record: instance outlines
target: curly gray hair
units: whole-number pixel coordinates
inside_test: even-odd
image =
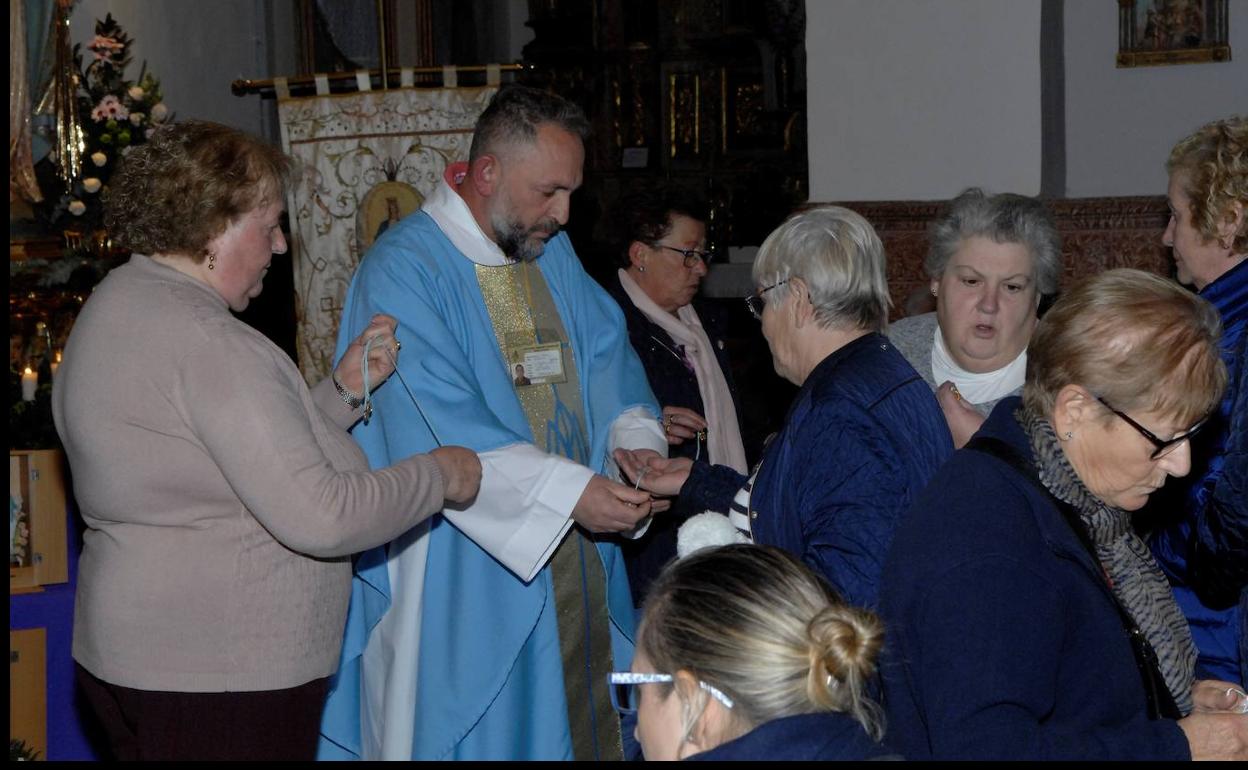
[[[980,236],[998,243],[1020,243],[1027,248],[1032,258],[1035,282],[1040,295],[1056,295],[1062,267],[1060,236],[1048,210],[1038,199],[1011,193],[1005,193],[989,196],[978,188],[969,188],[953,199],[946,214],[934,223],[931,229],[929,250],[924,265],[930,278],[939,280],[951,258],[965,239]]]

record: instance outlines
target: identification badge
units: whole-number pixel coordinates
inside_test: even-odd
[[[558,342],[512,348],[509,357],[513,382],[518,387],[522,387],[534,385],[566,382],[566,375],[563,364],[562,344]]]

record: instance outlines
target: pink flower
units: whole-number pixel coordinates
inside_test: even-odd
[[[102,98],[98,105],[93,110],[91,116],[95,122],[103,122],[110,119],[123,120],[128,117],[129,111],[121,103],[115,95],[109,94]]]
[[[125,46],[114,39],[103,36],[96,35],[87,47],[93,52],[96,60],[105,60],[109,58],[113,52],[123,50]]]

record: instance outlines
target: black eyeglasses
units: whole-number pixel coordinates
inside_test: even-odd
[[[704,264],[708,263],[712,256],[712,252],[693,249],[682,249],[664,244],[655,244],[655,248],[664,248],[682,254],[684,267],[688,268],[692,268],[700,262]]]
[[[1202,419],[1187,431],[1168,440],[1164,440],[1158,437],[1146,428],[1124,413],[1114,408],[1099,396],[1095,396],[1097,401],[1126,422],[1156,447],[1150,456],[1150,460],[1157,460],[1171,453],[1181,443],[1188,440],[1202,428],[1207,421],[1208,417]]]
[[[744,301],[755,319],[760,319],[765,307],[765,303],[763,296],[765,293],[777,287],[787,283],[786,279],[761,289],[754,294],[746,297]]]

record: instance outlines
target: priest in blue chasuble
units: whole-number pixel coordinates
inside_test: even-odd
[[[375,392],[372,418],[353,432],[375,468],[440,445],[462,445],[479,452],[483,470],[481,492],[470,505],[446,511],[383,548],[362,554],[357,563],[343,653],[323,719],[321,758],[408,759],[620,759],[631,742],[610,702],[606,674],[630,667],[634,613],[618,538],[641,536],[658,503],[619,479],[610,454],[617,446],[667,454],[657,406],[615,303],[584,271],[565,233],[571,194],[581,183],[587,122],[578,107],[557,96],[519,85],[501,89],[476,125],[468,163],[452,164],[421,211],[388,228],[364,259],[348,290],[337,355],[377,312],[395,316],[404,353],[393,383]]]

